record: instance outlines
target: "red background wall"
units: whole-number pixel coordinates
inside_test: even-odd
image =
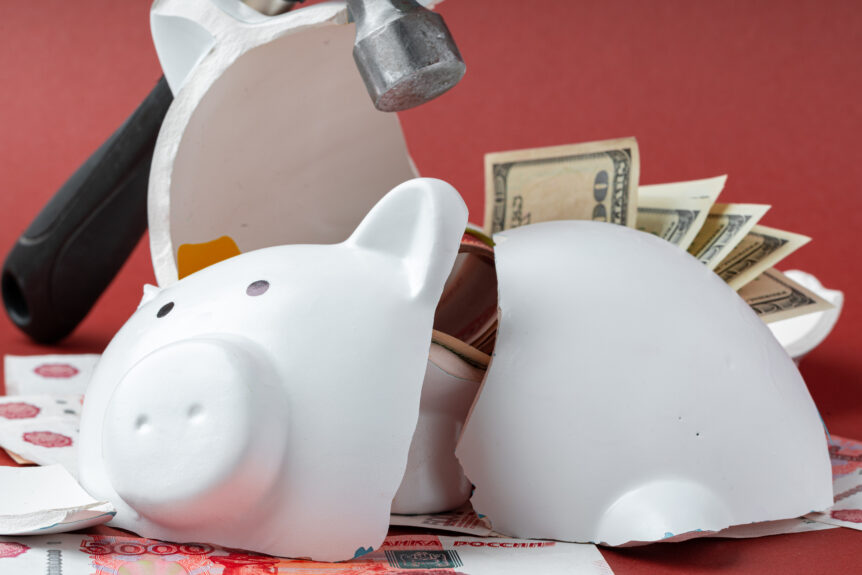
[[[826,285],[846,292],[845,312],[833,334],[802,363],[802,371],[832,433],[862,439],[862,305],[859,235],[862,228],[862,168],[857,143],[862,127],[862,5],[857,1],[699,1],[449,0],[440,7],[469,67],[463,82],[446,96],[401,116],[410,149],[422,174],[446,179],[461,190],[477,223],[483,217],[483,153],[491,151],[636,135],[641,146],[641,183],[649,184],[730,174],[721,200],[773,204],[763,223],[813,236],[814,241],[778,266],[812,271]],[[49,197],[138,104],[161,74],[148,33],[149,2],[138,0],[0,2],[0,250],[4,255]],[[702,541],[605,553],[616,572],[684,572],[724,568],[740,572],[821,572],[859,563],[862,533],[845,529],[748,541]],[[99,352],[135,307],[143,281],[154,281],[145,240],[88,318],[63,345],[47,348],[31,344],[4,316],[0,321],[0,353]]]

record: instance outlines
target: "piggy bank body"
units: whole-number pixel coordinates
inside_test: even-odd
[[[330,246],[302,245],[267,248],[229,259],[200,271],[164,289],[150,288],[140,307],[107,347],[88,390],[81,425],[80,481],[92,495],[113,501],[118,511],[114,524],[146,536],[175,541],[200,541],[280,555],[328,560],[348,559],[379,544],[386,534],[391,501],[402,479],[416,419],[430,341],[434,309],[455,256],[467,211],[456,191],[440,181],[416,180],[401,185],[380,202],[345,243]]]
[[[494,357],[460,438],[456,453],[475,489],[471,500],[476,511],[488,517],[495,531],[511,536],[621,545],[689,536],[740,524],[796,517],[832,504],[831,469],[823,426],[805,384],[793,362],[762,321],[736,292],[688,253],[657,237],[620,226],[584,221],[558,221],[523,226],[494,236],[500,317]]]

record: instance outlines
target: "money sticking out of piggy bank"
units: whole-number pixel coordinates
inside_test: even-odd
[[[403,476],[417,416],[437,302],[454,261],[466,222],[466,207],[455,189],[440,180],[416,179],[396,187],[377,204],[346,242],[334,245],[294,245],[262,249],[220,262],[161,290],[149,287],[139,308],[108,346],[89,385],[81,423],[80,481],[91,494],[113,502],[118,512],[112,523],[145,536],[175,541],[202,541],[277,555],[328,560],[346,560],[380,545],[388,529],[390,505]]]

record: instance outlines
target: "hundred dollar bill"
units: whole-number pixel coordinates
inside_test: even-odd
[[[758,276],[764,271],[774,266],[780,261],[811,240],[809,237],[764,226],[754,226],[751,230],[733,250],[716,267],[714,271],[733,288],[738,290]]]
[[[726,184],[727,176],[723,175],[716,177],[689,181],[661,184],[639,186],[638,191],[639,200],[644,195],[651,197],[666,197],[672,199],[710,199],[710,205],[715,202]]]
[[[833,308],[832,304],[790,279],[779,271],[773,268],[766,271],[738,291],[739,295],[750,305],[765,323]]]
[[[704,224],[689,247],[688,252],[696,257],[710,269],[714,269],[746,235],[771,206],[752,204],[715,204],[708,215]]]
[[[493,153],[485,155],[486,191],[485,232],[490,234],[532,223],[555,220],[594,220],[634,227],[637,214],[637,189],[639,174],[639,155],[637,143],[634,137],[598,142]]]
[[[369,549],[362,557],[338,563],[328,563],[275,557],[229,549],[203,543],[174,543],[129,536],[70,534],[24,538],[0,538],[0,569],[4,575],[91,575],[99,573],[134,574],[193,574],[200,575],[257,574],[309,574],[402,575],[406,573],[469,573],[473,575],[496,575],[500,573],[541,573],[545,575],[561,575],[575,573],[587,575],[613,575],[611,569],[595,545],[590,545],[534,540],[439,536],[427,532],[407,535],[388,535],[379,549]]]
[[[683,249],[688,248],[703,225],[711,208],[724,187],[726,175],[714,178],[667,184],[640,186],[638,192],[637,229],[656,235]]]

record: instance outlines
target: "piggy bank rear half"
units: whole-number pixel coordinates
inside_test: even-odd
[[[88,390],[81,423],[80,480],[93,496],[111,501],[118,511],[112,524],[149,537],[177,541],[200,541],[284,556],[331,560],[349,559],[380,545],[387,531],[391,503],[402,478],[417,417],[437,301],[454,260],[466,221],[466,208],[454,188],[438,180],[417,179],[398,186],[377,204],[346,242],[335,245],[298,245],[267,248],[222,261],[163,289],[148,287],[141,305],[106,349]]]

